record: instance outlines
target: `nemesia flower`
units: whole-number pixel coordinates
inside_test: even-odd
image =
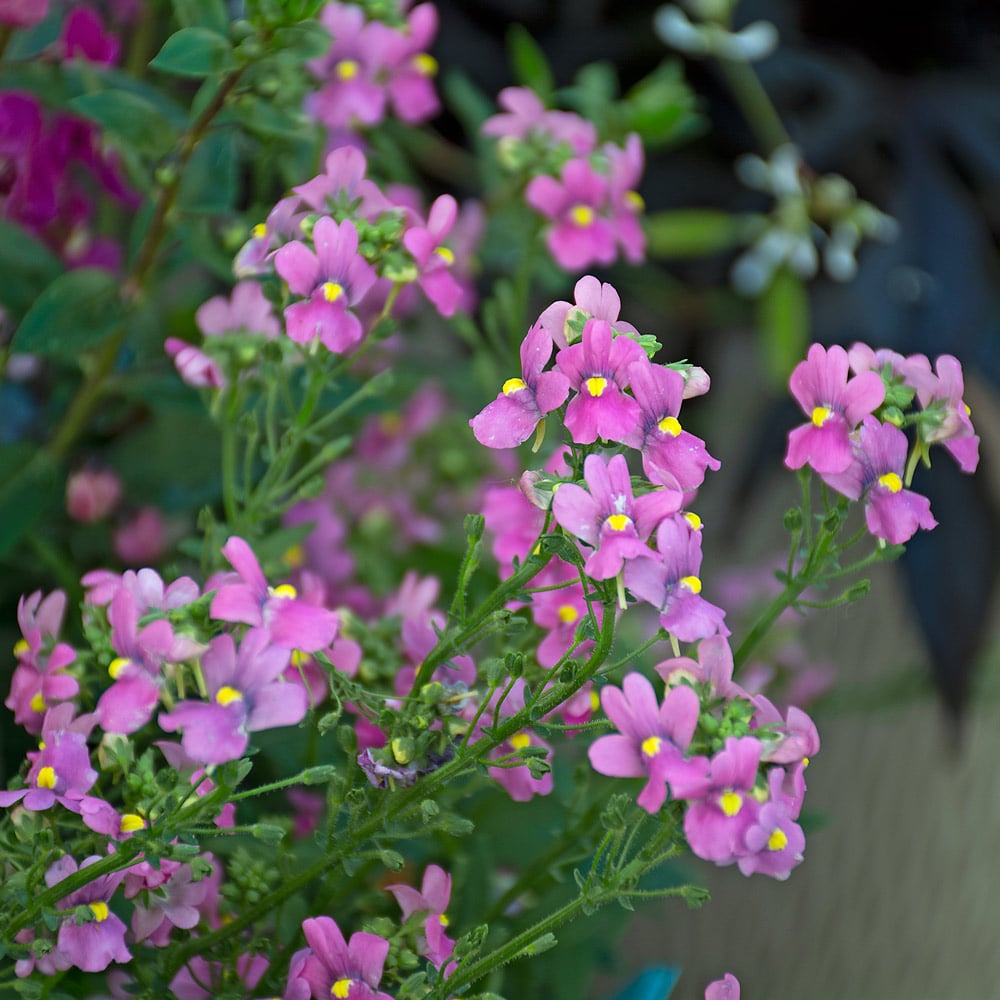
[[[215,637],[200,661],[210,702],[182,701],[172,711],[159,716],[160,727],[170,733],[181,728],[183,749],[195,760],[205,764],[218,764],[239,758],[247,748],[250,732],[298,724],[304,717],[308,709],[306,690],[300,685],[286,682],[282,676],[290,658],[290,650],[270,644],[270,634],[266,628],[252,628],[243,636],[238,651],[231,635],[225,634]]]
[[[593,123],[574,113],[555,110],[547,110],[538,96],[529,87],[506,87],[499,92],[497,102],[505,111],[490,117],[483,123],[481,130],[484,135],[522,140],[529,140],[534,137],[547,139],[554,143],[567,143],[576,156],[586,156],[596,148],[596,130]]]
[[[45,713],[51,705],[75,698],[79,690],[79,683],[64,670],[76,659],[76,651],[68,644],[57,641],[66,605],[66,594],[60,590],[43,597],[40,590],[19,599],[17,615],[22,637],[15,645],[13,650],[17,663],[12,674],[10,691],[4,703],[14,714],[14,721],[35,736],[41,731]]]
[[[15,27],[24,28],[30,27],[42,21],[47,16],[49,7],[49,0],[0,0],[0,23]]]
[[[873,535],[895,545],[907,542],[919,528],[931,530],[938,524],[931,514],[929,499],[903,487],[908,445],[905,434],[892,424],[883,423],[873,416],[866,416],[860,428],[852,437],[854,446],[852,462],[844,472],[825,474],[822,479],[834,489],[853,500],[864,498],[866,524]]]
[[[236,575],[225,575],[219,583],[210,608],[210,616],[222,621],[239,622],[268,629],[273,645],[309,653],[324,649],[332,643],[337,631],[337,616],[329,610],[312,606],[298,600],[294,589],[288,585],[269,588],[256,557],[246,542],[237,536],[231,536],[221,550],[236,571]]]
[[[696,661],[688,657],[675,657],[657,664],[654,668],[669,688],[686,680],[696,683],[708,683],[710,698],[723,698],[729,700],[737,697],[748,698],[747,692],[732,679],[734,664],[732,652],[727,637],[720,635],[704,638],[699,642]]]
[[[563,404],[568,394],[570,386],[568,378],[560,371],[543,371],[551,356],[553,347],[552,338],[537,324],[529,330],[520,347],[522,375],[505,381],[498,397],[469,421],[477,441],[484,446],[494,448],[512,448],[524,442],[532,435],[545,415]]]
[[[121,48],[120,38],[110,32],[105,32],[101,18],[97,11],[86,5],[76,5],[68,11],[57,44],[64,59],[80,58],[101,65],[112,65],[117,63]]]
[[[558,368],[568,377],[571,385],[578,393],[568,404],[564,422],[576,444],[591,444],[599,438],[614,441],[625,441],[641,418],[639,403],[625,393],[632,364],[649,363],[641,346],[627,336],[614,337],[610,324],[603,320],[591,319],[584,326],[582,341],[559,351],[556,360]]]
[[[690,495],[703,483],[706,469],[718,470],[722,464],[707,452],[704,441],[684,430],[678,418],[685,387],[683,376],[661,365],[639,362],[629,369],[629,384],[642,413],[640,420],[623,442],[641,451],[644,471],[652,482],[670,486],[676,483],[685,494]]]
[[[438,31],[438,13],[434,3],[422,3],[408,11],[406,30],[398,31],[380,22],[374,22],[371,26],[385,69],[387,94],[395,114],[401,121],[411,125],[418,124],[436,115],[441,108],[432,80],[437,71],[437,61],[426,52]]]
[[[680,685],[668,691],[662,703],[658,702],[650,681],[640,673],[629,673],[624,677],[621,690],[609,684],[601,690],[601,705],[619,733],[599,737],[591,746],[588,755],[592,766],[600,773],[614,777],[647,777],[647,783],[637,798],[638,805],[651,814],[657,813],[667,797],[667,785],[696,764],[684,760],[684,752],[690,743],[698,721],[700,706],[697,694],[688,686]]]
[[[503,787],[514,801],[528,801],[536,795],[549,795],[554,788],[551,769],[537,778],[533,777],[526,763],[508,761],[506,766],[489,766],[488,771],[490,777]],[[550,744],[529,729],[523,729],[489,752],[489,760],[496,760],[510,756],[518,757],[527,747],[542,747],[545,751],[544,759],[551,762],[552,748]],[[483,714],[477,726],[474,737],[481,735],[481,727],[491,721],[496,713],[498,722],[522,710],[525,706],[525,683],[523,678],[518,678],[495,714],[494,706],[500,692],[494,693],[491,705]]]
[[[632,324],[619,320],[621,305],[620,296],[611,284],[601,281],[592,275],[585,275],[577,281],[574,287],[574,302],[556,301],[544,310],[536,323],[549,333],[558,348],[565,348],[568,344],[580,339],[586,321],[593,318],[607,321],[617,333],[639,333]]]
[[[962,472],[971,473],[977,468],[979,460],[979,438],[975,433],[970,417],[971,412],[964,400],[964,381],[961,363],[952,355],[942,355],[935,361],[935,374],[930,374],[929,367],[918,375],[910,374],[916,389],[917,398],[924,410],[940,406],[941,413],[937,425],[932,427],[922,422],[918,425],[927,443],[942,443],[956,460]]]
[[[324,215],[332,213],[336,207],[350,207],[357,216],[370,220],[382,213],[391,210],[394,206],[374,182],[366,178],[367,162],[361,150],[347,145],[333,150],[326,156],[323,173],[292,189],[311,209]]]
[[[849,364],[847,352],[837,344],[827,350],[818,344],[812,344],[805,359],[793,371],[789,381],[791,393],[810,418],[810,423],[793,429],[789,434],[785,465],[792,469],[797,469],[808,463],[816,473],[841,473],[847,469],[853,459],[849,434],[861,421],[863,417],[873,412],[885,399],[885,386],[880,376],[874,371],[864,371],[848,379]]]
[[[611,143],[605,143],[602,149],[609,163],[608,174],[609,212],[616,239],[629,263],[638,264],[645,260],[646,237],[638,219],[644,208],[643,200],[636,190],[644,168],[644,154],[641,139],[636,133],[629,133],[623,148]]]
[[[137,511],[114,531],[112,540],[115,554],[122,562],[132,564],[157,561],[163,554],[166,547],[166,525],[162,514],[155,506],[144,506]]]
[[[363,931],[355,932],[347,942],[335,921],[329,917],[307,918],[303,923],[303,932],[310,950],[301,967],[300,978],[308,984],[313,999],[321,1000],[393,1000],[389,995],[377,989],[389,949],[389,942],[380,936]]]
[[[588,576],[600,580],[609,579],[621,572],[627,560],[655,557],[645,542],[663,519],[679,510],[682,496],[677,490],[659,489],[634,499],[627,462],[623,455],[616,455],[606,464],[599,455],[589,455],[584,464],[584,477],[589,491],[573,483],[563,483],[553,497],[552,510],[556,520],[562,527],[594,549],[585,562],[584,570]]]
[[[170,981],[170,990],[177,1000],[208,1000],[219,995],[224,985],[230,985],[227,964],[216,961],[210,961],[195,955]],[[244,988],[244,995],[251,995],[271,963],[264,956],[243,954],[236,959],[236,972]]]
[[[359,303],[375,282],[376,272],[358,252],[358,235],[354,224],[347,219],[338,225],[331,217],[323,216],[315,224],[312,235],[315,252],[299,241],[289,241],[275,253],[275,268],[294,294],[308,297],[305,301],[294,302],[285,309],[285,318],[288,335],[295,343],[308,344],[317,338],[333,353],[344,353],[362,340],[364,331],[361,321],[351,308]]]
[[[456,221],[458,206],[454,198],[448,194],[437,197],[430,209],[426,226],[415,225],[408,228],[403,236],[403,244],[413,257],[419,269],[417,281],[424,293],[443,317],[453,316],[462,292],[461,288],[449,269],[454,260],[454,253],[442,244]]]
[[[546,245],[558,265],[568,271],[578,271],[593,264],[610,265],[617,257],[616,232],[612,222],[601,214],[608,197],[608,181],[584,159],[572,159],[563,166],[560,180],[545,174],[532,178],[525,191],[525,201],[551,223],[546,232]]]
[[[545,517],[544,512],[532,504],[517,486],[491,486],[484,491],[480,507],[486,522],[486,529],[493,537],[491,551],[499,566],[501,579],[506,579],[514,571],[513,562],[515,558],[521,561],[527,558],[536,542],[543,526]]]
[[[650,603],[659,610],[661,626],[681,641],[690,642],[719,633],[726,636],[730,633],[724,624],[725,611],[701,597],[701,581],[698,575],[702,558],[700,536],[683,516],[677,515],[663,521],[657,530],[657,550],[661,558],[634,560],[625,567],[624,585],[638,597]]]
[[[56,948],[74,966],[86,972],[101,972],[113,962],[122,963],[131,961],[132,957],[125,943],[126,926],[110,909],[108,904],[124,877],[125,872],[117,872],[99,877],[57,902],[57,908],[63,911],[86,905],[93,915],[93,920],[78,924],[74,915],[62,918],[59,926]],[[49,867],[45,875],[46,886],[53,887],[78,870],[77,862],[69,855],[65,855]],[[86,868],[102,859],[98,856],[92,856],[85,859],[79,867]]]
[[[760,872],[781,881],[787,879],[792,869],[802,862],[806,836],[796,821],[802,799],[797,800],[788,795],[782,788],[786,773],[781,767],[770,769],[768,777],[769,798],[760,804],[752,813],[752,818],[745,832],[743,840],[744,850],[736,861],[742,873],[747,876]]]
[[[720,980],[714,981],[707,986],[705,992],[705,1000],[740,1000],[740,983],[732,974],[728,973]]]
[[[132,932],[136,941],[149,940],[153,945],[164,946],[169,942],[173,927],[188,930],[196,927],[201,918],[199,907],[204,900],[208,886],[205,880],[193,881],[193,873],[190,865],[161,858],[158,877],[153,884],[142,884],[140,879],[133,878],[131,888],[127,874],[125,896],[130,899],[145,889],[145,896],[135,902],[131,923]]]
[[[536,652],[539,665],[547,669],[554,667],[565,654],[572,648],[578,625],[587,612],[587,604],[577,568],[555,557],[533,580],[533,586],[539,588],[550,587],[561,582],[567,584],[557,589],[542,590],[532,595],[531,610],[535,624],[547,630],[547,634],[539,643]],[[593,645],[593,640],[586,639],[576,647],[576,656],[585,655]],[[599,625],[602,621],[603,611],[602,605],[595,603],[593,609]]]
[[[284,242],[300,234],[299,224],[307,213],[301,211],[300,199],[294,195],[279,200],[269,213],[264,223],[259,223],[252,228],[250,237],[234,258],[233,270],[236,277],[241,278],[269,272],[274,251]]]
[[[803,759],[814,756],[820,750],[820,738],[815,724],[808,714],[795,706],[789,706],[784,719],[775,705],[763,693],[750,697],[755,709],[753,722],[757,726],[769,726],[773,735],[761,736],[764,746],[761,756],[761,761],[785,765],[802,763]]]
[[[456,943],[443,932],[449,924],[445,912],[449,904],[452,886],[451,876],[439,866],[431,864],[425,869],[420,891],[401,883],[387,885],[386,889],[393,893],[402,910],[402,918],[404,922],[417,913],[425,913],[424,926],[424,947],[421,953],[439,968],[450,959]]]
[[[108,516],[117,505],[122,495],[122,483],[117,474],[111,470],[89,469],[84,468],[67,477],[66,490],[66,511],[72,519],[85,523],[95,523]]]

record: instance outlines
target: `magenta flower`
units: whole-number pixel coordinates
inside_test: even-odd
[[[740,1000],[740,984],[734,975],[728,973],[720,980],[714,981],[707,986],[705,992],[705,1000]]]
[[[308,653],[323,650],[332,643],[337,631],[338,619],[332,611],[310,605],[298,599],[294,588],[286,584],[270,589],[256,557],[245,540],[233,535],[221,550],[235,570],[239,583],[230,575],[223,578],[212,601],[210,612],[211,617],[219,620],[242,623],[267,629],[273,645]]]
[[[629,372],[635,363],[649,363],[641,346],[627,336],[614,337],[610,324],[603,320],[591,319],[584,326],[582,342],[560,350],[557,355],[557,367],[568,377],[571,386],[578,393],[567,406],[564,424],[577,444],[591,444],[599,438],[623,442],[631,435],[642,418],[639,403],[623,392],[628,385]]]
[[[526,763],[519,763],[515,760],[507,760],[504,766],[487,768],[489,775],[504,788],[513,800],[519,802],[528,801],[536,795],[549,795],[553,789],[553,775],[550,771],[536,778],[531,775]],[[545,751],[544,759],[551,762],[552,748],[549,744],[530,729],[523,729],[489,752],[489,759],[516,758],[528,747],[542,747]],[[501,705],[498,714],[501,719],[517,713],[525,707],[525,683],[523,679],[518,679]],[[480,727],[494,717],[492,705],[486,711],[477,727],[475,737],[481,736]],[[499,695],[494,694],[494,702]]]
[[[228,969],[227,964],[217,961],[209,961],[196,955],[174,977],[170,983],[171,994],[179,1000],[210,1000],[220,994],[225,986],[231,986],[227,975]],[[244,987],[243,995],[251,996],[270,964],[268,959],[259,955],[242,954],[236,960],[236,971]]]
[[[476,439],[484,446],[494,448],[512,448],[524,442],[533,434],[544,415],[562,405],[569,392],[569,379],[560,371],[543,372],[552,354],[553,344],[545,330],[537,325],[531,328],[521,344],[520,352],[522,372],[521,378],[512,378],[505,381],[499,396],[470,421]]]
[[[501,138],[512,138],[520,140],[529,140],[536,137],[554,144],[566,142],[576,156],[585,157],[596,148],[596,130],[593,124],[575,113],[547,110],[537,95],[528,87],[507,87],[500,91],[497,102],[506,111],[488,118],[483,124],[481,130],[483,134]]]
[[[420,892],[406,884],[392,884],[385,887],[392,892],[401,908],[403,921],[408,921],[414,914],[425,913],[424,924],[424,941],[421,953],[439,968],[447,963],[453,952],[455,942],[443,932],[449,922],[445,914],[450,900],[452,884],[450,875],[437,865],[430,865],[425,869]]]
[[[684,430],[678,419],[686,382],[680,373],[660,365],[641,362],[634,365],[629,372],[630,385],[641,412],[640,420],[623,442],[641,451],[644,471],[652,482],[668,486],[676,483],[688,497],[703,483],[706,469],[718,470],[722,464],[707,452],[704,441]]]
[[[354,224],[347,220],[338,225],[332,218],[325,216],[316,221],[312,234],[315,252],[299,241],[290,241],[275,253],[275,268],[294,294],[308,297],[306,301],[295,302],[286,308],[285,317],[288,336],[298,344],[307,344],[318,338],[332,353],[343,353],[360,342],[364,334],[362,323],[351,308],[359,303],[375,282],[376,272],[358,253],[358,235]]]
[[[616,233],[612,222],[601,214],[609,194],[607,178],[597,173],[586,159],[572,159],[562,167],[560,182],[548,175],[539,175],[530,181],[525,191],[525,199],[529,205],[552,223],[546,231],[546,244],[555,261],[567,271],[578,271],[594,264],[610,265],[617,256]]]
[[[834,489],[853,500],[864,498],[866,524],[873,535],[895,545],[907,542],[918,529],[931,530],[938,524],[931,514],[929,499],[903,487],[908,445],[905,434],[892,424],[883,423],[873,416],[866,416],[852,439],[854,445],[852,462],[846,470],[838,474],[825,474],[822,479]]]
[[[837,344],[827,350],[817,343],[809,348],[806,360],[799,363],[793,371],[789,383],[791,392],[810,419],[809,423],[792,430],[789,434],[785,464],[792,469],[797,469],[808,463],[818,474],[845,472],[853,460],[849,434],[865,416],[872,413],[885,399],[885,387],[880,375],[873,371],[864,371],[848,379],[849,364],[847,352]]]
[[[486,523],[486,529],[493,537],[491,550],[500,567],[500,577],[506,579],[513,571],[513,559],[524,560],[536,542],[544,523],[544,512],[532,504],[517,486],[504,486],[488,487],[484,492],[481,507]]]
[[[40,590],[27,597],[20,597],[16,614],[23,638],[14,645],[14,655],[17,660],[11,679],[10,693],[4,703],[14,714],[15,722],[34,736],[41,731],[44,716],[50,705],[75,698],[80,688],[77,680],[64,671],[77,657],[72,647],[57,640],[65,609],[66,594],[58,590],[43,598]]]
[[[729,635],[724,623],[725,612],[700,596],[702,586],[698,573],[702,558],[700,536],[682,515],[663,520],[657,531],[657,549],[661,558],[636,560],[625,567],[624,585],[638,597],[650,603],[659,610],[661,626],[681,641],[690,642],[716,634]]]
[[[182,746],[190,758],[205,764],[218,764],[239,758],[247,748],[250,732],[298,724],[306,714],[308,697],[303,686],[286,682],[282,676],[290,658],[289,650],[270,644],[270,634],[266,628],[255,628],[248,631],[241,641],[238,652],[231,635],[217,635],[200,661],[210,702],[181,701],[172,712],[159,715],[159,725],[167,732],[183,730]]]
[[[568,344],[580,339],[586,321],[593,318],[607,321],[617,333],[638,333],[632,324],[619,320],[621,304],[620,296],[611,284],[601,282],[593,275],[586,275],[578,280],[574,288],[574,303],[559,301],[552,303],[539,317],[538,324],[548,332],[558,348],[565,348]]]
[[[437,61],[425,51],[431,46],[438,29],[438,11],[433,3],[423,3],[410,10],[405,31],[397,31],[380,22],[373,22],[368,29],[374,33],[378,50],[384,63],[387,93],[396,116],[405,123],[414,125],[433,117],[441,108],[432,80],[437,71]]]
[[[769,797],[756,811],[744,835],[744,853],[736,860],[741,871],[746,876],[759,872],[780,880],[787,879],[792,869],[803,860],[805,837],[801,828],[795,821],[798,815],[799,802],[787,795],[782,787],[785,776],[784,768],[772,768],[768,774]]]
[[[64,59],[80,59],[101,65],[112,65],[118,61],[121,45],[119,38],[110,32],[106,32],[99,14],[91,7],[84,5],[75,6],[67,13],[57,45]]]
[[[361,150],[351,146],[342,146],[331,151],[326,157],[324,173],[318,175],[307,182],[292,189],[311,209],[325,215],[331,213],[336,206],[350,206],[353,214],[370,221],[380,214],[391,210],[394,206],[373,181],[366,179],[367,161]]]
[[[721,865],[730,864],[745,852],[744,837],[757,818],[759,804],[752,794],[756,780],[762,745],[758,739],[748,736],[727,738],[723,749],[717,752],[708,763],[708,773],[699,781],[692,782],[690,786],[674,789],[678,797],[691,800],[685,815],[684,827],[689,846],[697,856]]]
[[[687,657],[674,657],[658,664],[653,668],[670,688],[686,680],[696,684],[707,683],[710,698],[723,698],[728,700],[738,697],[749,698],[748,693],[732,679],[734,664],[732,652],[727,638],[721,634],[702,639],[698,644],[697,661]]]
[[[40,22],[47,16],[49,7],[49,0],[0,0],[0,24],[23,28],[30,27]]]
[[[941,355],[935,362],[936,373],[932,376],[929,371],[915,382],[919,402],[925,410],[935,407],[940,407],[940,417],[937,425],[926,432],[926,440],[930,443],[942,443],[958,463],[962,472],[971,473],[977,468],[979,460],[979,438],[975,433],[970,417],[971,411],[964,401],[964,379],[960,362],[951,355]],[[920,432],[925,433],[923,423]]]
[[[552,512],[560,526],[593,548],[584,565],[584,572],[593,579],[604,580],[619,575],[627,560],[655,557],[646,543],[652,532],[665,518],[679,510],[682,496],[677,490],[662,489],[634,498],[627,462],[623,455],[614,455],[606,465],[599,455],[589,455],[584,464],[584,477],[590,492],[573,483],[562,483],[553,497]]]
[[[611,222],[618,242],[627,260],[634,264],[640,263],[645,259],[646,237],[638,219],[644,208],[643,200],[636,190],[644,169],[644,154],[641,140],[637,134],[630,133],[623,148],[606,142],[602,148],[609,163],[608,184]]]
[[[72,519],[85,523],[95,523],[105,518],[114,510],[122,496],[122,482],[116,473],[109,469],[83,468],[67,477],[66,490],[66,511]]]
[[[149,939],[152,944],[161,947],[168,944],[174,927],[187,931],[197,926],[201,917],[199,908],[204,901],[208,886],[206,880],[194,881],[191,866],[162,858],[159,863],[158,879],[152,885],[146,880],[133,879],[131,888],[127,875],[125,895],[129,899],[145,889],[144,902],[136,901],[131,922],[132,933],[137,942]]]
[[[8,807],[19,802],[30,811],[44,811],[59,803],[74,812],[80,813],[80,802],[97,779],[97,771],[91,767],[87,738],[94,725],[94,715],[87,715],[73,718],[74,706],[64,703],[46,711],[41,730],[40,749],[26,753],[32,764],[27,776],[25,788],[12,791],[0,791],[0,807]]]
[[[590,748],[588,754],[592,767],[600,773],[614,777],[647,777],[647,783],[637,798],[638,805],[651,814],[657,813],[667,797],[667,783],[676,780],[691,767],[698,767],[696,760],[686,761],[684,755],[696,728],[700,710],[699,698],[691,687],[680,685],[670,690],[660,705],[650,681],[639,673],[630,673],[625,676],[621,689],[608,685],[601,690],[601,705],[619,732],[599,737]]]
[[[56,906],[62,911],[85,905],[91,912],[93,919],[84,923],[77,923],[75,915],[63,918],[59,926],[56,948],[74,966],[86,972],[101,972],[113,962],[122,963],[131,961],[132,956],[125,944],[126,925],[110,910],[108,904],[124,877],[124,871],[98,877],[98,878],[60,900]],[[45,880],[49,887],[54,886],[78,870],[77,862],[70,855],[64,855],[47,870]],[[85,859],[80,867],[85,868],[101,860],[99,856],[92,856]]]
[[[300,233],[299,225],[306,213],[302,212],[299,197],[290,196],[279,200],[269,213],[265,222],[254,225],[248,240],[238,252],[234,260],[233,269],[236,276],[241,279],[257,274],[270,273],[274,249]],[[323,205],[322,212],[328,211]]]
[[[441,195],[432,203],[426,226],[412,226],[403,234],[403,244],[413,257],[419,269],[417,282],[441,315],[448,317],[453,316],[462,293],[461,287],[449,270],[454,260],[454,253],[442,244],[454,225],[458,210],[457,201],[450,195]]]
[[[355,1000],[393,1000],[389,995],[377,990],[389,948],[389,942],[380,936],[366,932],[356,932],[346,942],[335,920],[322,916],[304,920],[302,927],[310,952],[302,965],[300,977],[308,984],[313,1000],[329,1000],[333,997]]]
[[[536,652],[539,665],[547,669],[554,667],[562,657],[572,648],[580,621],[587,613],[587,604],[577,568],[556,558],[551,561],[533,581],[534,587],[549,587],[561,582],[567,584],[557,589],[540,591],[532,595],[531,608],[533,619],[540,628],[547,630],[547,634],[539,643]],[[586,639],[576,647],[576,655],[583,655],[593,646],[593,640]],[[594,603],[593,608],[599,624],[602,620],[602,606]]]

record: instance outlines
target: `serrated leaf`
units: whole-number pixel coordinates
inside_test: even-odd
[[[178,22],[182,28],[195,27],[206,28],[224,35],[228,31],[229,19],[224,0],[172,0],[172,6]]]
[[[236,67],[232,47],[227,37],[215,31],[200,27],[187,27],[171,35],[149,65],[159,71],[176,75],[202,78],[226,72]]]
[[[13,344],[17,351],[48,356],[76,355],[97,346],[121,325],[124,310],[119,293],[119,282],[110,272],[97,268],[83,268],[64,273],[54,280],[33,303],[14,335]]]
[[[117,136],[140,152],[152,157],[159,157],[172,149],[176,141],[176,133],[169,121],[154,104],[137,94],[122,90],[103,90],[82,95],[70,101],[70,106],[76,111],[100,125],[103,129]]]
[[[61,261],[46,247],[17,224],[0,219],[0,272],[3,276],[0,286],[0,304],[15,319],[20,319],[43,290],[60,275],[63,269]]]
[[[518,84],[531,88],[546,104],[554,89],[554,78],[546,56],[537,42],[523,26],[515,23],[511,25],[507,32],[506,39],[513,75]]]
[[[810,336],[810,311],[808,293],[804,281],[787,267],[781,267],[775,274],[771,282],[758,299],[757,308],[757,325],[760,335],[766,371],[774,387],[783,387],[794,366],[805,356]]]

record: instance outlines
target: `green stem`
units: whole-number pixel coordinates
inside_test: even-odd
[[[770,156],[776,149],[792,141],[756,72],[748,62],[720,59],[719,65],[723,75],[734,97],[766,156]]]

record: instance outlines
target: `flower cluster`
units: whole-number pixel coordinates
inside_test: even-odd
[[[645,204],[637,190],[644,167],[644,152],[639,136],[631,133],[622,147],[610,141],[599,144],[593,125],[572,112],[547,110],[533,90],[517,87],[501,90],[498,100],[504,112],[490,117],[482,126],[483,133],[498,138],[501,161],[510,168],[531,175],[525,191],[526,203],[547,221],[545,239],[552,257],[564,269],[575,273],[593,265],[611,265],[621,253],[630,263],[640,263],[645,257],[646,239],[639,220]]]

